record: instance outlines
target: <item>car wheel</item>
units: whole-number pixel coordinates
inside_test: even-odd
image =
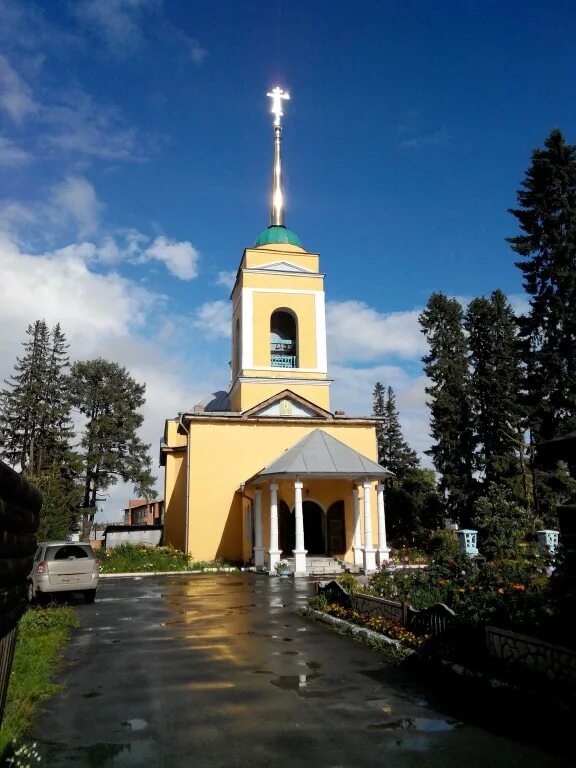
[[[36,594],[36,598],[39,604],[43,605],[47,605],[49,602],[51,598],[51,594],[45,592],[37,591]]]
[[[95,589],[93,590],[88,590],[84,591],[84,598],[86,603],[89,604],[95,602],[96,591]]]
[[[30,579],[28,582],[27,589],[27,598],[29,603],[33,602],[36,596],[33,583]]]

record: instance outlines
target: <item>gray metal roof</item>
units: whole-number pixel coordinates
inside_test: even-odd
[[[346,445],[342,442],[320,429],[316,429],[300,440],[257,474],[252,480],[258,478],[286,476],[307,476],[356,479],[354,478],[381,479],[393,477],[393,473]]]

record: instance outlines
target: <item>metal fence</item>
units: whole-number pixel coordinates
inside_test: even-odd
[[[434,636],[441,634],[457,622],[457,616],[454,611],[444,604],[439,603],[422,610],[416,610],[406,602],[398,602],[361,593],[350,593],[346,590],[337,581],[331,581],[324,584],[318,584],[318,594],[323,594],[330,603],[336,603],[345,608],[354,610],[366,616],[383,618],[389,621],[394,622],[405,627],[415,634]]]

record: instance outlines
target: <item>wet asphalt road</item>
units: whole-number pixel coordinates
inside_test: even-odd
[[[529,726],[513,738],[515,714],[492,711],[491,702],[468,702],[476,693],[422,679],[422,673],[388,667],[377,653],[295,613],[297,607],[305,605],[311,586],[306,580],[274,579],[249,574],[216,574],[191,577],[151,577],[102,580],[95,605],[79,605],[81,629],[75,632],[66,654],[67,665],[58,678],[67,689],[43,705],[32,738],[38,741],[43,765],[100,768],[123,766],[151,766],[155,768],[243,768],[316,766],[320,768],[406,767],[431,768],[464,765],[468,768],[559,767],[571,764],[526,741],[535,731]]]

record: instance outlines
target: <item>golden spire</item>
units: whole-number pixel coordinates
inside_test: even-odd
[[[273,169],[272,194],[270,226],[284,226],[284,198],[282,186],[281,169],[281,134],[282,130],[281,119],[283,115],[282,108],[282,101],[290,99],[290,95],[278,87],[276,87],[266,95],[272,99],[272,107],[271,112],[274,116],[274,152]]]

